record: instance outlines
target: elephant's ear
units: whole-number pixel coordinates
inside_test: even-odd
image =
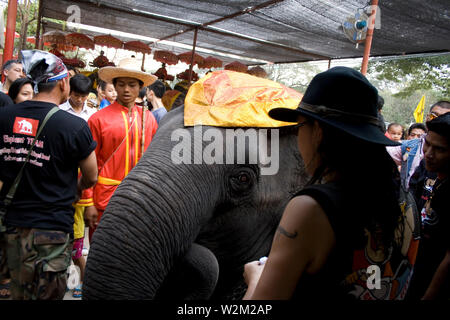
[[[212,295],[215,289],[218,280],[219,272],[219,264],[214,254],[207,248],[195,243],[193,243],[186,255],[177,261],[158,292],[155,299],[160,300],[164,300],[169,299],[174,300],[202,300],[209,299]]]

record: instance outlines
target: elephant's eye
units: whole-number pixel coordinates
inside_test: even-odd
[[[250,178],[247,173],[240,173],[238,177],[239,182],[244,184],[249,182],[250,180]]]
[[[254,180],[255,180],[255,173],[250,169],[247,170],[245,169],[240,168],[240,170],[235,172],[235,173],[230,176],[230,186],[233,193],[238,193],[236,194],[241,196],[241,195],[252,188]]]

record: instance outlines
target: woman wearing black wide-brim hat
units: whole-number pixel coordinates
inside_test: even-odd
[[[293,298],[310,299],[402,299],[407,289],[414,263],[417,241],[414,237],[414,220],[411,214],[404,216],[398,202],[398,170],[384,147],[398,144],[384,137],[377,115],[378,90],[360,73],[347,67],[336,67],[313,77],[297,109],[279,108],[273,109],[268,113],[273,119],[290,122],[298,127],[298,145],[305,167],[311,178],[306,187],[291,199],[286,207],[275,235],[268,259],[247,263],[244,275],[248,288],[245,299],[288,299]]]

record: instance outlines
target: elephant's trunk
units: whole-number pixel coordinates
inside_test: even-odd
[[[88,259],[83,290],[83,297],[89,299],[153,299],[177,258],[182,257],[194,241],[200,229],[213,210],[220,188],[214,188],[214,184],[218,180],[216,176],[219,172],[212,172],[199,165],[190,165],[188,169],[173,164],[167,152],[158,149],[168,150],[162,143],[151,144],[151,148],[117,189],[109,203],[107,208],[94,235]]]

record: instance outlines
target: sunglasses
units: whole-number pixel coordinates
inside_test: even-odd
[[[306,125],[306,124],[310,122],[311,121],[307,120],[306,121],[298,123],[292,127],[296,128],[299,128]]]
[[[427,117],[428,117],[429,121],[430,121],[438,117],[439,116],[432,112],[430,113],[429,113]]]

